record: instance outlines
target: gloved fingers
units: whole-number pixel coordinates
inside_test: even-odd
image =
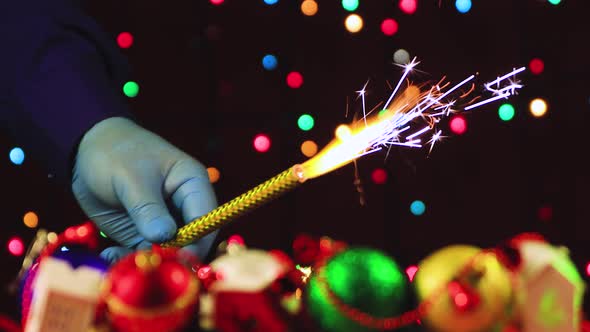
[[[124,210],[118,209],[110,209],[107,207],[103,207],[95,213],[88,213],[88,216],[106,236],[123,246],[130,248],[135,247],[140,242],[144,240],[144,239],[139,233],[135,225],[129,216]]]
[[[195,256],[201,261],[205,260],[219,231],[215,231],[200,239],[196,242],[188,245],[182,248],[181,250],[186,251]]]
[[[125,209],[142,237],[149,242],[160,243],[172,239],[176,233],[177,227],[173,218],[170,214],[167,208],[159,186],[146,184],[143,178],[136,179],[128,178],[124,181],[115,181],[115,191]]]
[[[207,175],[202,173],[200,169],[185,170],[183,174],[171,174],[170,176],[184,177],[184,181],[173,190],[172,195],[172,201],[175,207],[182,212],[183,220],[186,224],[214,209],[217,205],[215,194]]]
[[[128,248],[114,246],[116,247],[110,247],[105,249],[100,253],[100,257],[106,260],[109,264],[113,264],[115,263],[127,255],[133,252],[133,250]]]

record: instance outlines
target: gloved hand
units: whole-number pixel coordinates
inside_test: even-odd
[[[218,204],[205,167],[191,157],[157,135],[141,127],[129,119],[114,117],[99,122],[85,134],[79,145],[73,172],[72,186],[73,192],[81,208],[107,236],[121,244],[123,247],[112,247],[104,250],[100,255],[112,263],[135,249],[150,248],[152,243],[160,243],[173,238],[177,229],[177,225],[168,208],[168,204],[181,213],[184,224],[212,210]],[[217,233],[215,232],[184,248],[203,259],[207,254]]]

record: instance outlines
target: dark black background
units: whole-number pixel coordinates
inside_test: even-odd
[[[588,240],[590,228],[587,128],[589,116],[590,2],[566,0],[556,7],[543,0],[517,0],[475,1],[469,14],[458,14],[452,1],[421,0],[414,15],[403,14],[394,1],[362,1],[357,12],[364,17],[365,28],[354,36],[344,29],[343,22],[347,14],[338,1],[319,1],[319,14],[307,18],[300,13],[300,1],[284,0],[271,7],[261,1],[226,0],[222,6],[213,6],[204,0],[159,2],[105,0],[88,2],[88,10],[114,38],[122,31],[131,31],[136,38],[133,48],[122,51],[129,57],[134,78],[142,87],[138,97],[129,101],[132,111],[148,127],[206,164],[221,170],[221,179],[215,186],[220,203],[228,200],[303,159],[299,146],[305,139],[313,139],[321,146],[329,141],[337,124],[349,121],[344,117],[347,104],[352,112],[360,107],[354,93],[370,78],[368,101],[370,106],[387,97],[387,81],[395,84],[402,70],[392,64],[392,54],[401,47],[420,59],[423,73],[413,76],[415,82],[437,81],[444,75],[455,82],[476,72],[482,80],[491,80],[515,67],[526,66],[533,56],[545,60],[545,70],[539,77],[526,72],[520,76],[525,86],[513,100],[517,116],[507,123],[498,119],[496,103],[465,114],[469,127],[465,135],[453,136],[445,125],[449,138],[438,144],[429,156],[426,150],[393,149],[387,161],[382,153],[361,159],[358,165],[368,204],[361,207],[354,183],[354,170],[351,165],[309,182],[274,202],[259,209],[224,229],[219,240],[238,232],[251,247],[288,249],[294,237],[300,232],[330,236],[353,244],[370,246],[384,250],[405,266],[413,263],[447,244],[466,243],[488,248],[522,231],[538,231],[554,243],[567,246],[581,273],[590,259]],[[86,219],[67,189],[50,182],[42,165],[30,154],[22,166],[11,165],[7,153],[18,143],[3,135],[0,140],[0,180],[2,184],[0,252],[0,286],[6,286],[18,272],[21,261],[7,253],[6,242],[14,234],[31,241],[35,231],[24,227],[21,216],[27,211],[37,211],[41,227],[58,232]],[[528,102],[535,97],[544,97],[549,103],[548,115],[537,120],[528,113]],[[253,136],[264,131],[272,137],[271,151],[260,155],[250,147]],[[399,22],[399,33],[389,38],[380,32],[380,22],[389,16]],[[317,125],[309,132],[301,132],[296,125],[297,117],[304,112],[314,115]],[[301,71],[305,80],[301,89],[288,89],[284,79],[289,71]],[[2,290],[0,312],[16,315],[16,298]],[[384,167],[390,176],[386,185],[372,184],[370,174],[375,167]],[[267,52],[277,55],[280,64],[275,71],[264,71],[260,61]],[[419,218],[410,214],[409,205],[415,198],[426,202],[427,212]],[[544,205],[553,208],[553,219],[541,222],[536,213]]]

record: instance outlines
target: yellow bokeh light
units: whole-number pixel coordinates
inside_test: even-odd
[[[335,136],[342,141],[344,141],[351,138],[352,136],[352,132],[349,126],[343,124],[343,125],[338,126],[335,132]]]
[[[57,242],[58,238],[58,236],[55,232],[51,232],[47,234],[47,239],[49,243],[53,243]]]
[[[23,221],[26,226],[30,228],[34,228],[38,226],[38,217],[35,212],[30,211],[25,214],[23,218]]]
[[[363,20],[359,15],[355,14],[351,14],[346,18],[345,22],[345,26],[348,31],[352,33],[356,33],[360,31],[363,27]]]
[[[216,183],[220,178],[220,172],[217,168],[213,167],[208,167],[207,170],[210,182],[212,183]]]
[[[308,16],[312,16],[316,14],[318,10],[318,5],[316,1],[312,0],[306,0],[302,2],[301,6],[301,10],[304,15]]]
[[[535,117],[541,117],[545,115],[548,109],[548,106],[544,99],[539,98],[535,98],[537,99],[534,99],[530,102],[529,107],[531,114]]]
[[[301,151],[306,157],[310,157],[314,156],[317,152],[318,151],[318,147],[316,143],[314,141],[308,140],[304,142],[303,142],[301,146]]]

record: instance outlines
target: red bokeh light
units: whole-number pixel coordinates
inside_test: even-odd
[[[241,246],[245,245],[245,242],[242,236],[241,236],[237,234],[230,236],[228,239],[228,245],[233,244],[237,245],[241,245]]]
[[[220,5],[225,1],[223,0],[210,0],[211,4],[216,5]]]
[[[255,136],[253,143],[255,150],[262,153],[267,152],[270,148],[271,144],[271,140],[270,139],[267,135],[263,134],[259,134]]]
[[[530,70],[533,74],[537,75],[541,74],[544,70],[544,62],[540,59],[538,58],[534,58],[530,61],[529,66]]]
[[[413,265],[408,267],[407,266],[406,271],[405,271],[410,281],[411,282],[412,282],[419,268],[418,267],[418,266]]]
[[[390,36],[394,35],[398,30],[398,24],[394,19],[388,18],[383,21],[381,25],[381,30],[385,35]]]
[[[587,276],[590,276],[590,262],[589,262],[586,267],[586,272]]]
[[[296,89],[301,87],[303,83],[303,76],[298,72],[291,72],[287,75],[286,82],[287,80],[287,85],[291,88]]]
[[[400,0],[399,3],[399,7],[404,13],[409,14],[414,14],[417,9],[417,0]]]
[[[376,184],[384,184],[387,180],[388,176],[386,171],[385,170],[381,168],[378,168],[374,170],[371,175],[372,181]]]
[[[127,32],[123,32],[119,34],[117,38],[117,42],[119,46],[120,47],[124,49],[130,48],[132,46],[134,39],[131,33]]]
[[[14,237],[9,240],[8,245],[8,249],[11,254],[15,256],[21,256],[24,252],[24,245],[22,240],[18,237]]]
[[[451,120],[449,124],[451,131],[456,134],[460,135],[465,133],[467,129],[467,123],[465,119],[461,116],[456,116],[451,119]]]
[[[551,220],[553,216],[553,208],[550,206],[543,206],[538,209],[538,213],[537,214],[540,221],[547,222]]]

